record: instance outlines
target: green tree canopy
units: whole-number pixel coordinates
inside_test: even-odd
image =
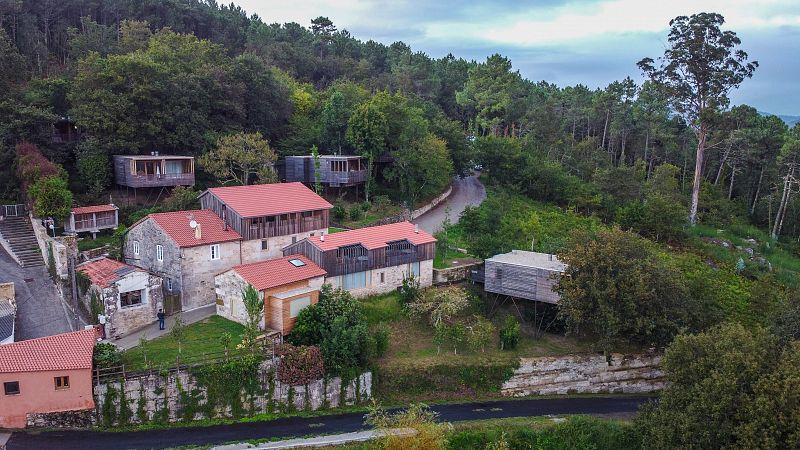
[[[201,156],[199,162],[204,169],[222,183],[230,183],[240,185],[247,185],[255,178],[261,182],[273,182],[275,178],[273,166],[276,155],[259,131],[254,133],[237,133],[221,137],[218,141],[216,149]]]

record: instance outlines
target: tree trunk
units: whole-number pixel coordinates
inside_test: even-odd
[[[735,164],[732,168],[730,184],[728,196],[728,200],[732,200],[732,194],[734,186],[735,177],[736,171],[736,167]]]
[[[696,225],[697,221],[697,214],[699,201],[700,189],[702,181],[702,171],[704,158],[705,142],[707,131],[707,126],[705,123],[701,123],[698,133],[698,142],[696,154],[696,166],[693,180],[691,204],[689,219],[692,226]]]
[[[607,131],[608,123],[610,115],[610,110],[611,109],[607,110],[607,113],[604,126],[602,139],[601,143],[601,147],[605,148],[605,144]]]
[[[782,197],[776,217],[772,233],[773,240],[777,238],[780,234],[785,216],[786,210],[788,206],[791,195],[791,191],[794,178],[795,167],[795,163],[790,163],[787,173],[784,179],[784,188]]]
[[[714,185],[718,185],[719,182],[721,178],[724,168],[726,162],[732,147],[732,144],[729,144],[725,151],[722,158],[720,162],[720,164],[714,183]]]
[[[764,172],[764,164],[762,164],[761,167],[759,179],[757,185],[757,187],[750,211],[750,215],[753,215],[759,198],[761,188]]]
[[[643,159],[646,165],[648,164],[648,160],[649,140],[649,132],[650,134],[649,128],[646,132],[644,155]],[[649,179],[649,169],[645,177]]]

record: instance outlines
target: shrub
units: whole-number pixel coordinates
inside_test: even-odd
[[[353,204],[355,205],[352,205],[349,211],[349,219],[355,221],[360,219],[363,213],[362,209],[361,208],[358,204]]]
[[[332,211],[332,215],[334,219],[339,222],[344,221],[346,217],[346,210],[343,204],[338,200],[334,205]]]
[[[402,307],[414,302],[417,300],[420,294],[420,284],[418,279],[414,277],[413,273],[409,273],[409,275],[403,279],[402,284],[399,290],[399,302]]]
[[[506,350],[511,350],[517,347],[520,337],[520,324],[516,318],[512,315],[508,315],[505,320],[503,327],[500,332],[501,349]]]
[[[108,343],[99,343],[95,345],[93,356],[93,360],[95,368],[108,368],[120,366],[122,363],[122,355],[115,345]]]
[[[375,355],[378,357],[382,357],[388,349],[390,336],[390,328],[385,324],[381,321],[376,327],[373,335],[375,344]]]
[[[284,344],[279,347],[277,352],[280,357],[280,363],[278,367],[277,376],[279,381],[284,384],[291,385],[304,385],[318,379],[322,378],[325,372],[323,359],[320,349],[314,346],[295,346],[291,344]]]
[[[366,201],[360,204],[361,209],[366,213],[370,210],[372,205],[371,204],[369,201]]]
[[[36,216],[41,218],[52,217],[59,220],[64,220],[69,216],[72,206],[73,196],[67,185],[66,180],[58,176],[49,176],[38,179],[30,188],[29,193],[33,201],[33,211]]]

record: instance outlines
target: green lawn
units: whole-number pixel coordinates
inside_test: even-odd
[[[241,341],[244,330],[244,326],[216,315],[204,320],[186,326],[180,356],[181,362],[189,362],[213,355],[222,356],[224,349],[219,337],[225,332],[231,333],[231,355],[236,352],[235,347]],[[176,360],[179,355],[177,341],[169,334],[148,342],[144,348],[136,347],[123,353],[123,362],[128,371],[145,369],[145,357],[150,367],[168,367],[176,364]]]
[[[343,228],[333,227],[329,227],[328,230],[328,234],[332,234],[342,232],[347,231],[349,231]]]
[[[445,269],[450,268],[458,264],[453,264],[457,261],[469,258],[471,259],[467,254],[456,250],[451,248],[447,248],[446,252],[440,251],[438,248],[435,255],[433,263],[433,267],[436,269]]]
[[[101,247],[108,244],[111,244],[113,240],[113,235],[98,235],[96,239],[91,239],[90,236],[82,238],[78,242],[78,247],[80,251],[85,251]]]

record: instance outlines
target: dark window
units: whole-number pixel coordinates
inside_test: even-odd
[[[261,249],[264,250],[268,250],[268,240],[262,240],[261,243]]]
[[[142,291],[140,290],[138,291],[126,292],[120,294],[120,301],[121,307],[127,307],[142,304]]]
[[[405,254],[411,254],[413,251],[413,245],[407,240],[402,240],[398,241],[393,241],[388,243],[388,256],[397,256]]]
[[[380,282],[383,283],[385,282],[385,275],[382,271],[380,274]]]
[[[303,218],[308,218],[313,216],[313,211],[304,211],[301,213]]]
[[[367,256],[367,252],[366,248],[359,244],[343,246],[337,249],[337,257],[342,258],[361,258]]]
[[[496,278],[499,280],[501,280],[503,276],[503,270],[500,268],[496,268]]]
[[[292,236],[292,244],[296,243],[297,242],[297,238],[296,236]]]
[[[20,390],[19,383],[18,381],[13,381],[11,382],[4,382],[4,391],[5,395],[16,395],[20,394]]]
[[[69,382],[69,376],[57,376],[59,377],[54,377],[54,385],[56,390],[61,390],[68,389],[70,385]]]

